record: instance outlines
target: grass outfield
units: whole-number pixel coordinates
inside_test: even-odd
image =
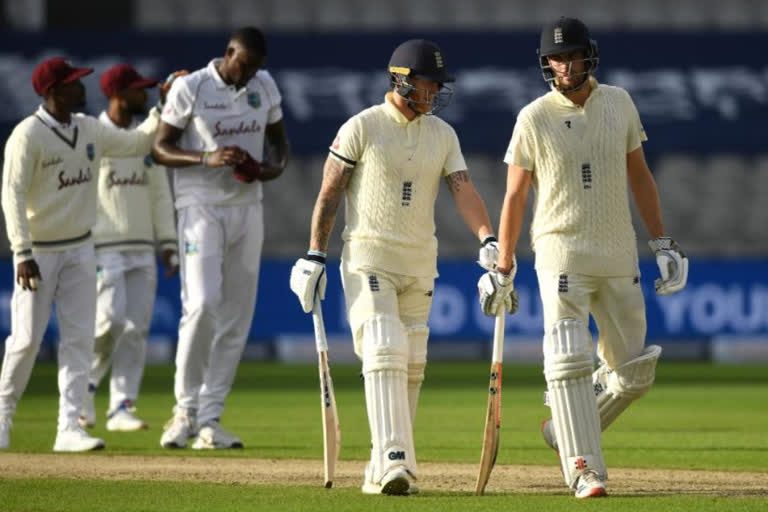
[[[586,511],[620,503],[660,510],[767,510],[768,486],[768,366],[732,367],[662,362],[654,389],[604,433],[604,453],[609,468],[660,468],[756,472],[766,474],[765,492],[755,497],[681,496],[614,496],[605,502],[584,504]],[[222,423],[242,437],[247,449],[212,453],[162,450],[158,439],[173,404],[171,367],[148,367],[138,407],[140,415],[150,423],[149,431],[129,434],[110,433],[104,429],[107,385],[97,393],[98,423],[93,432],[108,442],[103,456],[117,455],[302,459],[321,459],[322,443],[316,366],[242,364]],[[311,504],[313,510],[353,510],[361,507],[359,490],[349,487],[327,491],[304,486],[286,488],[270,485],[225,485],[187,482],[97,481],[16,478],[2,481],[3,458],[0,454],[0,510],[76,510],[108,508],[109,496],[134,496],[130,506],[119,506],[121,510],[169,509],[174,510],[241,510],[300,509]],[[487,363],[430,364],[416,423],[415,441],[420,462],[478,463],[486,403]],[[553,455],[541,440],[537,427],[549,411],[542,404],[543,379],[539,368],[507,365],[505,369],[502,437],[498,463],[556,467]],[[55,364],[38,365],[19,407],[12,432],[10,452],[50,454],[54,439],[57,404]],[[408,501],[366,498],[365,509],[454,509],[471,510],[501,506],[524,510],[557,509],[572,503],[571,496],[511,494],[473,498],[466,494],[441,493],[428,490]],[[369,439],[358,367],[332,367],[342,428],[341,460],[364,460],[368,457]],[[176,497],[172,506],[162,503],[169,493]],[[77,490],[88,487],[88,496]]]

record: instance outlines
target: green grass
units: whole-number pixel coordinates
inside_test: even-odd
[[[575,503],[573,497],[517,494],[511,495],[489,495],[477,497],[467,493],[424,493],[415,497],[361,496],[357,489],[347,488],[330,491],[316,487],[250,486],[179,482],[111,481],[87,481],[87,492],[83,492],[85,482],[61,479],[35,480],[26,479],[0,480],[1,510],[15,512],[49,510],[53,511],[118,510],[122,512],[158,510],[219,512],[329,510],[336,512],[353,511],[419,511],[428,510],[473,512],[486,512],[490,510],[512,510],[519,512],[561,511],[575,506],[581,511],[645,510],[659,512],[693,511],[700,512],[749,511],[764,511],[767,503],[763,498],[727,498],[700,496],[629,497],[613,496],[609,499]]]
[[[765,472],[768,490],[768,366],[733,367],[662,362],[654,389],[604,433],[604,451],[608,467],[669,468]],[[130,435],[110,433],[104,429],[107,383],[97,394],[98,423],[93,432],[107,440],[105,455],[217,456],[321,459],[322,453],[319,395],[315,365],[242,364],[223,419],[224,425],[242,437],[247,449],[210,454],[193,451],[171,452],[159,448],[160,429],[172,412],[173,368],[165,366],[148,368],[138,404],[140,415],[150,423],[151,430]],[[177,482],[38,480],[3,480],[0,469],[0,510],[108,510],[114,496],[132,495],[131,503],[121,503],[120,510],[154,510],[170,495],[175,496],[172,510],[301,510],[360,510],[359,490],[346,488],[331,492],[313,488],[205,484]],[[429,365],[416,425],[415,439],[419,461],[478,462],[485,411],[488,363],[440,363]],[[553,465],[552,453],[540,439],[539,424],[549,413],[542,403],[543,378],[539,367],[504,366],[504,403],[500,464]],[[52,364],[38,364],[15,417],[10,452],[50,453],[54,439],[57,406],[56,367]],[[574,504],[570,496],[512,495],[477,498],[459,494],[425,493],[414,500],[366,499],[365,510],[433,509],[485,510],[489,507],[519,510],[551,510]],[[336,366],[332,367],[342,428],[342,459],[365,460],[368,455],[369,437],[358,367]],[[760,498],[718,498],[703,496],[614,497],[607,501],[578,505],[585,510],[637,506],[649,510],[768,510],[768,501]],[[88,485],[88,497],[76,490]]]

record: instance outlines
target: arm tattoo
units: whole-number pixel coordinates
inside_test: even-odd
[[[445,177],[446,182],[453,195],[458,192],[463,184],[471,182],[469,173],[465,170],[452,173]]]
[[[345,166],[333,157],[328,157],[325,163],[323,181],[313,212],[311,231],[310,247],[325,251],[327,247],[329,238],[334,226],[338,207],[352,173],[353,169]]]

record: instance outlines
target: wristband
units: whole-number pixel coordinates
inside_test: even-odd
[[[325,265],[327,256],[325,252],[313,250],[309,250],[307,253],[306,258],[308,260],[317,262]]]
[[[481,246],[483,246],[483,247],[489,243],[494,242],[498,242],[497,238],[493,235],[489,235],[481,242]]]

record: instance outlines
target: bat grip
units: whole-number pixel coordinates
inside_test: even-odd
[[[492,360],[494,362],[502,362],[503,358],[504,335],[505,325],[505,311],[500,311],[495,318]]]
[[[323,317],[322,313],[321,302],[316,295],[314,302],[312,313],[314,328],[316,346],[318,353],[328,351],[328,347]]]

